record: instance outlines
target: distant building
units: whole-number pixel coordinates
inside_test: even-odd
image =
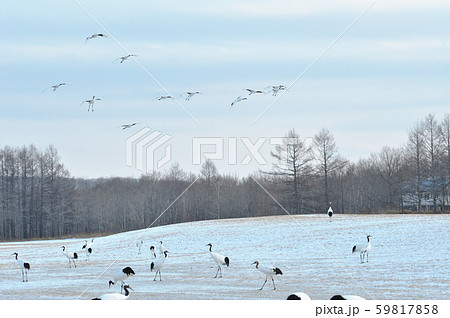
[[[436,190],[436,200],[437,210],[441,211],[442,206],[444,210],[450,210],[450,187],[449,183],[450,179],[439,179],[435,181],[434,186]],[[415,182],[408,182],[403,188],[402,203],[403,201],[403,208],[413,211],[419,211],[419,197],[417,193],[417,187]],[[433,210],[434,203],[433,200],[433,183],[431,178],[427,178],[421,182],[420,187],[420,203],[421,207],[420,210],[427,211]]]

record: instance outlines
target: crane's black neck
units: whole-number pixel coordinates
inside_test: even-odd
[[[14,253],[16,261],[17,259],[18,261],[18,254],[16,253]]]
[[[124,286],[125,294],[123,295],[128,296],[129,296],[130,293],[127,286]]]
[[[209,244],[209,251],[212,252],[212,246],[213,245]]]

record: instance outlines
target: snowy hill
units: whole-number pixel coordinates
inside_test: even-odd
[[[367,216],[345,215],[334,215],[331,221],[325,215],[284,216],[206,221],[165,226],[95,238],[92,255],[88,261],[82,252],[75,268],[69,268],[68,261],[61,251],[64,244],[69,251],[80,251],[85,239],[74,239],[4,243],[0,244],[0,299],[90,299],[108,292],[120,292],[120,283],[108,289],[109,274],[126,266],[131,266],[137,275],[126,280],[134,289],[129,299],[284,299],[292,292],[303,291],[315,299],[328,299],[335,294],[354,294],[369,299],[450,299],[449,290],[450,255],[448,244],[442,245],[440,250],[435,249],[437,241],[449,242],[450,215],[373,215]],[[150,245],[157,247],[160,239],[170,253],[166,264],[161,271],[163,281],[153,281],[154,272],[150,272]],[[266,278],[250,264],[257,259],[260,263],[279,267],[284,275],[275,277],[276,291],[269,280],[263,291],[258,290]],[[352,246],[365,240],[366,233],[372,235],[372,247],[368,263],[360,264],[358,255],[351,253]],[[214,279],[217,267],[209,255],[207,243],[212,243],[214,251],[230,257],[230,267],[223,267],[223,278]],[[11,254],[18,251],[20,259],[30,263],[29,283],[23,283],[20,270]],[[136,243],[141,238],[144,242],[142,254],[138,254]]]

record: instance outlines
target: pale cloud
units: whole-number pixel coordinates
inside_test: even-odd
[[[450,2],[446,0],[407,0],[385,1],[381,0],[377,1],[373,0],[317,0],[313,1],[309,0],[290,0],[284,1],[270,0],[264,1],[215,1],[211,2],[195,1],[187,10],[193,13],[222,16],[227,17],[240,16],[253,17],[297,17],[314,16],[326,14],[336,14],[346,12],[361,12],[366,9],[375,2],[371,10],[378,12],[392,12],[412,10],[437,9],[450,9]],[[182,9],[186,11],[186,7]]]
[[[78,43],[69,42],[63,43],[40,43],[42,44],[36,43],[32,44],[15,42],[0,42],[0,64],[21,63],[25,60],[30,61],[40,61],[47,60],[57,62],[63,60],[84,60],[84,61],[100,59],[105,57],[105,48],[100,46],[91,47],[83,46],[82,42]],[[107,53],[106,55],[112,57],[111,53]]]
[[[422,50],[443,49],[450,49],[450,40],[434,39],[410,39],[408,40],[400,40],[394,41],[390,40],[384,41],[379,41],[380,46],[394,50],[401,51],[409,50],[414,49]]]
[[[158,63],[183,63],[187,65],[209,65],[223,63],[261,63],[277,61],[289,62],[302,61],[313,61],[329,44],[331,37],[328,41],[324,39],[304,41],[264,40],[232,41],[226,41],[208,44],[183,42],[163,43],[142,42],[128,43],[128,47],[133,48],[133,53],[138,54],[138,61],[151,64]],[[422,61],[430,63],[447,59],[450,48],[450,39],[417,38],[396,40],[380,39],[375,40],[361,39],[342,39],[325,54],[321,59],[336,59],[367,60],[381,62],[385,61],[412,62]],[[57,63],[63,61],[78,61],[91,62],[104,61],[108,62],[126,53],[115,47],[111,50],[100,45],[88,47],[78,43],[66,42],[68,43],[47,44],[0,43],[0,64],[21,63],[22,60]],[[133,63],[130,59],[127,63]]]

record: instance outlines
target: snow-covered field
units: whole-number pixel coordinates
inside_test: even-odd
[[[62,253],[61,245],[65,245],[69,251],[80,250],[85,239],[77,239],[0,243],[0,299],[89,299],[108,292],[119,292],[120,283],[108,289],[109,273],[126,266],[132,267],[137,274],[126,281],[135,289],[129,299],[284,299],[292,292],[301,291],[310,295],[312,299],[328,299],[335,294],[354,294],[369,299],[450,299],[450,215],[339,215],[335,214],[330,222],[326,215],[285,216],[207,221],[172,225],[95,238],[94,251],[88,262],[82,253],[76,268],[69,268],[67,259]],[[170,253],[166,264],[162,271],[162,281],[153,281],[154,272],[150,272],[150,245],[158,246],[160,239]],[[275,277],[276,291],[268,281],[263,291],[258,290],[264,281],[264,276],[250,264],[255,260],[278,267],[283,271],[283,275]],[[212,242],[213,250],[230,257],[230,267],[223,267],[223,278],[213,279],[217,269],[205,245]],[[365,234],[372,235],[372,247],[368,263],[360,264],[359,255],[351,253],[352,245],[365,242]],[[22,282],[20,270],[12,255],[15,251],[19,253],[19,258],[31,264],[28,283]],[[138,256],[136,243],[141,237],[144,241],[143,253]]]

